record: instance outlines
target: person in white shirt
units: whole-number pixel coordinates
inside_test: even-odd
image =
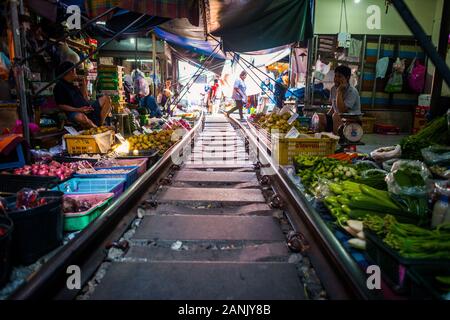
[[[234,83],[232,99],[234,100],[236,105],[226,113],[227,115],[228,116],[236,110],[239,110],[239,115],[241,120],[243,120],[243,107],[245,103],[246,105],[247,100],[245,80],[247,73],[244,71],[242,71],[239,78]]]

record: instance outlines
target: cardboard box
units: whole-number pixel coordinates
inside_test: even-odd
[[[425,118],[427,113],[429,112],[430,108],[429,106],[422,106],[418,105],[420,106],[416,106],[415,111],[415,118],[419,118],[421,119]]]

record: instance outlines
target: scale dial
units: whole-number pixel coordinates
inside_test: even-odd
[[[344,126],[343,131],[343,135],[346,140],[350,142],[354,142],[355,143],[360,141],[363,135],[363,130],[362,126],[357,123],[351,123]]]

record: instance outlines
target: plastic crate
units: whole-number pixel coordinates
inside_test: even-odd
[[[334,153],[337,145],[337,140],[329,138],[292,138],[294,139],[283,138],[279,139],[278,144],[273,144],[274,140],[272,137],[272,157],[278,160],[278,164],[285,165],[292,164],[295,156],[298,155],[325,156],[329,155]]]
[[[387,245],[375,234],[369,230],[365,230],[366,244],[366,254],[370,260],[380,267],[382,274],[386,281],[392,288],[395,292],[403,294],[409,292],[410,284],[410,280],[406,275],[409,268],[413,266],[439,266],[445,264],[450,264],[450,261],[445,261],[438,259],[411,259],[402,257],[394,250]]]
[[[0,169],[10,169],[23,167],[25,164],[25,159],[22,147],[22,144],[18,144],[15,149],[15,152],[12,152],[6,156],[7,155],[2,155],[0,158]]]
[[[114,197],[114,193],[104,193],[106,194],[82,195],[65,195],[64,198],[69,197],[78,200],[88,200],[95,204],[89,210],[82,212],[64,213],[64,231],[76,231],[84,229],[87,226],[100,215],[109,206],[112,201]]]
[[[11,252],[12,236],[13,228],[13,224],[12,220],[8,217],[0,214],[0,228],[4,230],[5,232],[4,236],[0,236],[0,288],[8,282],[9,280],[12,269]]]
[[[379,134],[392,135],[398,135],[400,132],[400,128],[396,126],[384,124],[375,124],[374,127],[374,132]]]
[[[130,187],[137,179],[139,175],[137,171],[139,167],[135,166],[126,166],[122,167],[115,167],[93,168],[99,173],[93,174],[75,174],[75,177],[82,178],[87,178],[94,179],[98,178],[103,179],[125,179],[125,189]],[[118,169],[128,170],[127,173],[116,173],[118,174],[104,172],[107,170],[120,170]]]
[[[146,172],[147,168],[148,158],[138,158],[136,159],[115,159],[115,160],[120,166],[125,167],[136,166],[138,167],[137,171],[139,177],[140,176]],[[99,167],[96,168],[106,168],[101,166]],[[112,166],[107,166],[110,167]],[[116,167],[111,167],[114,168]]]
[[[32,209],[10,212],[9,215],[14,224],[14,230],[12,238],[12,253],[14,263],[26,265],[33,263],[41,257],[62,244],[63,236],[62,192],[48,191],[46,192],[40,192],[39,195],[47,199],[47,204]],[[9,208],[15,207],[16,196],[6,198]]]
[[[125,185],[125,179],[101,179],[79,178],[73,178],[60,184],[52,190],[61,191],[67,194],[89,194],[110,193],[114,193],[114,197],[117,198],[123,193]]]
[[[123,155],[116,158],[119,159],[134,159],[134,160],[143,158],[147,159],[147,169],[151,168],[159,159],[160,157],[158,151],[159,150],[150,150],[148,151],[141,151],[138,155],[134,155],[131,153],[127,155]]]
[[[0,192],[13,194],[19,191],[23,188],[27,187],[28,188],[37,189],[41,188],[46,189],[51,189],[57,185],[61,181],[56,177],[29,176],[22,175],[4,174],[0,174]]]
[[[65,135],[64,138],[66,142],[67,148],[69,154],[83,154],[87,153],[89,154],[96,153],[100,153],[105,154],[110,150],[112,145],[114,141],[114,136],[111,130],[106,132],[94,135]]]
[[[369,134],[374,133],[374,127],[376,119],[377,118],[371,117],[362,117],[362,127],[365,134]]]
[[[435,276],[441,276],[450,277],[450,264],[447,265],[435,266],[413,266],[408,270],[407,274],[411,281],[410,293],[411,299],[443,299],[443,295],[445,295],[446,291],[440,288],[445,288],[449,290],[450,293],[450,285],[443,285],[438,281],[436,280]]]

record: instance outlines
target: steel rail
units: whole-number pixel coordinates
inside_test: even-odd
[[[381,293],[368,289],[366,283],[368,275],[364,272],[336,238],[322,219],[314,210],[300,191],[289,177],[283,168],[276,166],[270,154],[270,148],[265,141],[259,139],[257,130],[250,123],[248,129],[241,122],[229,117],[235,126],[239,127],[256,151],[262,167],[268,167],[272,169],[270,177],[274,187],[286,206],[288,217],[294,229],[302,233],[309,242],[310,248],[307,253],[315,270],[322,282],[327,293],[331,299],[361,299],[365,300],[382,298]]]
[[[199,119],[191,131],[190,131],[177,143],[167,150],[163,156],[127,190],[97,219],[77,235],[76,237],[60,248],[58,252],[9,297],[9,300],[42,299],[51,299],[65,288],[68,275],[66,272],[68,266],[73,265],[79,266],[98,250],[104,250],[99,246],[105,238],[114,231],[120,221],[135,205],[138,199],[147,191],[149,187],[157,183],[168,168],[173,165],[173,155],[180,153],[189,145],[192,145],[198,130],[203,130],[204,114],[201,114]]]

